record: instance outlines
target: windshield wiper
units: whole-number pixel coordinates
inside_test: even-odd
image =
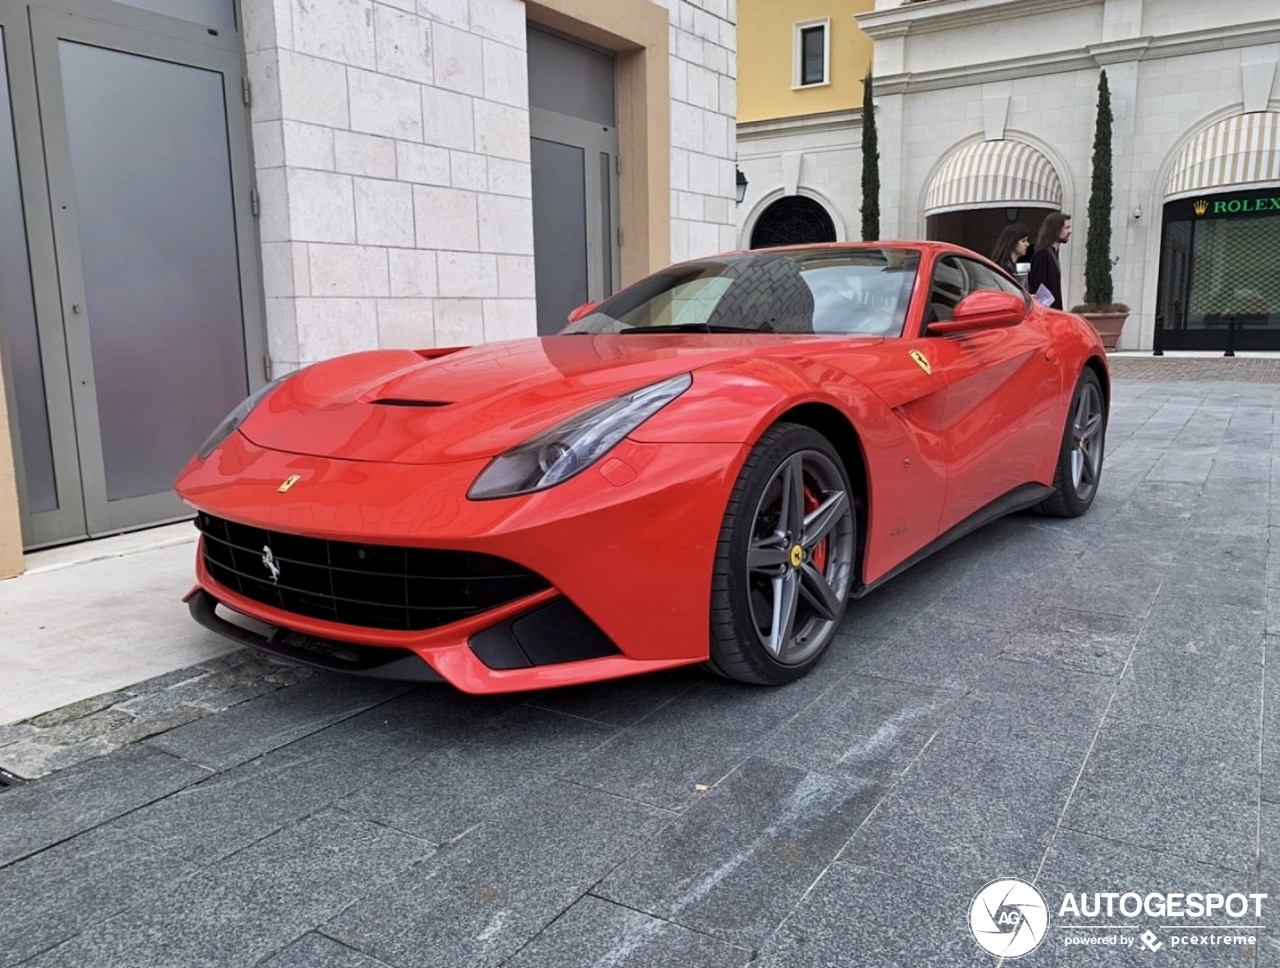
[[[622,334],[664,333],[687,332],[720,333],[751,333],[770,332],[772,329],[762,329],[704,323],[685,323],[656,326],[633,327],[619,331]]]

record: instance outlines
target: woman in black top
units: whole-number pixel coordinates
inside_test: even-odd
[[[997,240],[991,256],[992,260],[1012,277],[1018,279],[1016,264],[1024,258],[1030,246],[1030,234],[1028,229],[1019,223],[1007,227],[1002,231]]]

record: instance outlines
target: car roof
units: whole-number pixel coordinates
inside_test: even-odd
[[[806,244],[752,249],[738,249],[687,261],[691,262],[768,254],[819,254],[884,248],[908,249],[936,254],[949,253],[976,254],[961,246],[948,242],[928,240],[878,240],[874,241],[854,241]]]

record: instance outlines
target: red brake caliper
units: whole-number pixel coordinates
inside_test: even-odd
[[[815,568],[820,573],[825,574],[825,568],[828,550],[828,539],[824,538],[813,550],[811,557]],[[805,515],[810,514],[820,506],[820,502],[807,486],[804,491]]]

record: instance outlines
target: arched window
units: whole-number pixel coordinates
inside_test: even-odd
[[[834,225],[830,216],[820,204],[804,196],[789,196],[775,201],[761,214],[752,230],[750,245],[752,249],[776,246],[821,243],[837,241]]]

